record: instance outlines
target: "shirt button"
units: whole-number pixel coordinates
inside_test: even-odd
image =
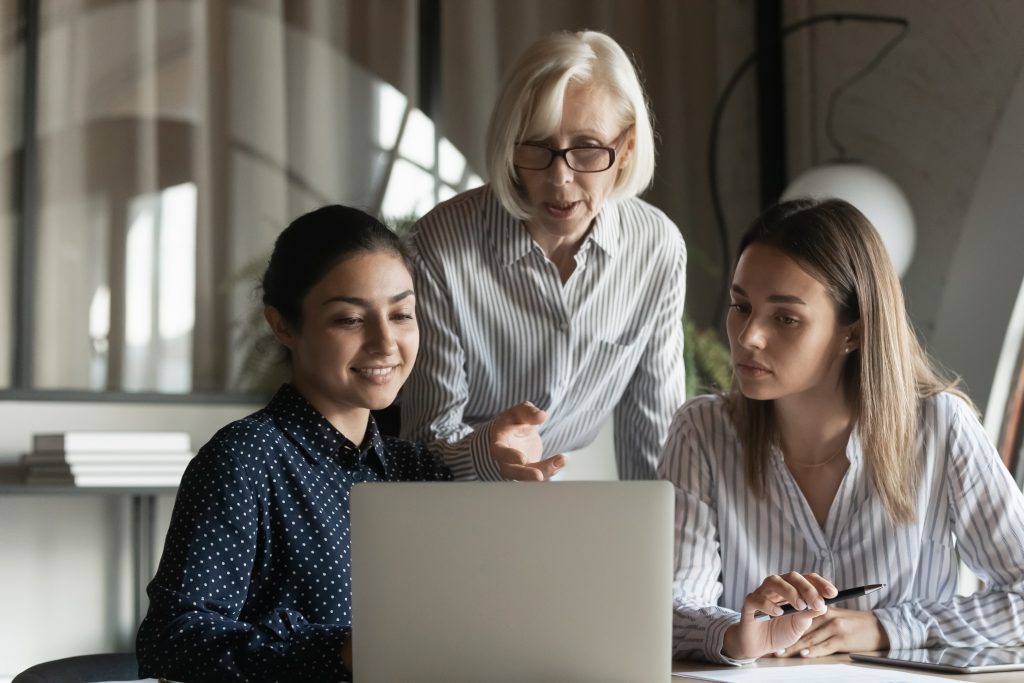
[[[569,327],[568,323],[562,322],[564,323],[560,323],[559,328],[562,332],[564,332],[568,331]]]

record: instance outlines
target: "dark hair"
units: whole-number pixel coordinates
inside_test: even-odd
[[[339,205],[329,205],[305,214],[295,219],[278,237],[261,282],[263,305],[273,306],[293,328],[300,329],[302,324],[302,304],[307,293],[333,268],[342,260],[360,252],[388,251],[400,257],[409,268],[408,255],[398,236],[376,218],[356,208]]]

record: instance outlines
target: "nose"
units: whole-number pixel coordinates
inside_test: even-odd
[[[554,157],[547,171],[549,181],[554,185],[559,186],[573,181],[574,171],[569,167],[564,155]]]
[[[737,339],[741,346],[752,349],[763,349],[765,345],[765,336],[762,327],[754,316],[749,316],[739,331]]]
[[[383,317],[374,324],[367,327],[367,337],[366,342],[367,350],[372,353],[384,356],[394,353],[397,349],[397,341],[390,321],[387,317]]]

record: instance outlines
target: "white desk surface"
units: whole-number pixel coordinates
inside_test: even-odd
[[[838,664],[846,664],[869,667],[876,670],[898,671],[949,679],[964,683],[1021,683],[1024,679],[1024,671],[978,674],[957,674],[933,672],[922,669],[870,665],[853,661],[846,655],[834,655],[826,657],[806,659],[800,658],[780,658],[768,657],[760,659],[754,664],[743,668]],[[714,669],[725,669],[734,667],[720,667],[701,661],[674,661],[673,672],[687,672]],[[673,682],[682,683],[690,679],[674,677]]]

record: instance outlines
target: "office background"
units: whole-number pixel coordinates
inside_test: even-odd
[[[355,204],[403,222],[439,200],[482,181],[484,130],[503,72],[523,47],[548,30],[585,27],[608,31],[634,55],[645,77],[660,140],[657,180],[646,196],[680,225],[690,249],[687,313],[702,327],[716,327],[715,302],[723,271],[707,173],[709,134],[717,96],[768,27],[827,12],[899,14],[911,22],[908,35],[837,103],[833,129],[849,153],[889,175],[908,197],[917,221],[917,246],[904,283],[912,319],[935,358],[963,375],[994,439],[1002,438],[1019,362],[1024,272],[1024,69],[1024,6],[1013,0],[906,2],[810,0],[347,0],[13,0],[0,5],[0,475],[12,478],[34,432],[74,428],[189,430],[197,448],[220,426],[260,405],[268,378],[252,343],[253,279],[275,236],[292,216],[329,201]],[[0,494],[0,593],[10,616],[0,626],[0,679],[42,659],[130,647],[136,626],[131,601],[130,501],[127,497]],[[868,64],[892,36],[892,28],[847,22],[825,24],[790,35],[782,44],[782,131],[775,139],[787,178],[835,156],[824,121],[832,89]],[[718,180],[731,245],[762,205],[764,130],[756,72],[741,80],[721,119]],[[156,509],[159,534],[165,529],[173,498],[161,496]]]

